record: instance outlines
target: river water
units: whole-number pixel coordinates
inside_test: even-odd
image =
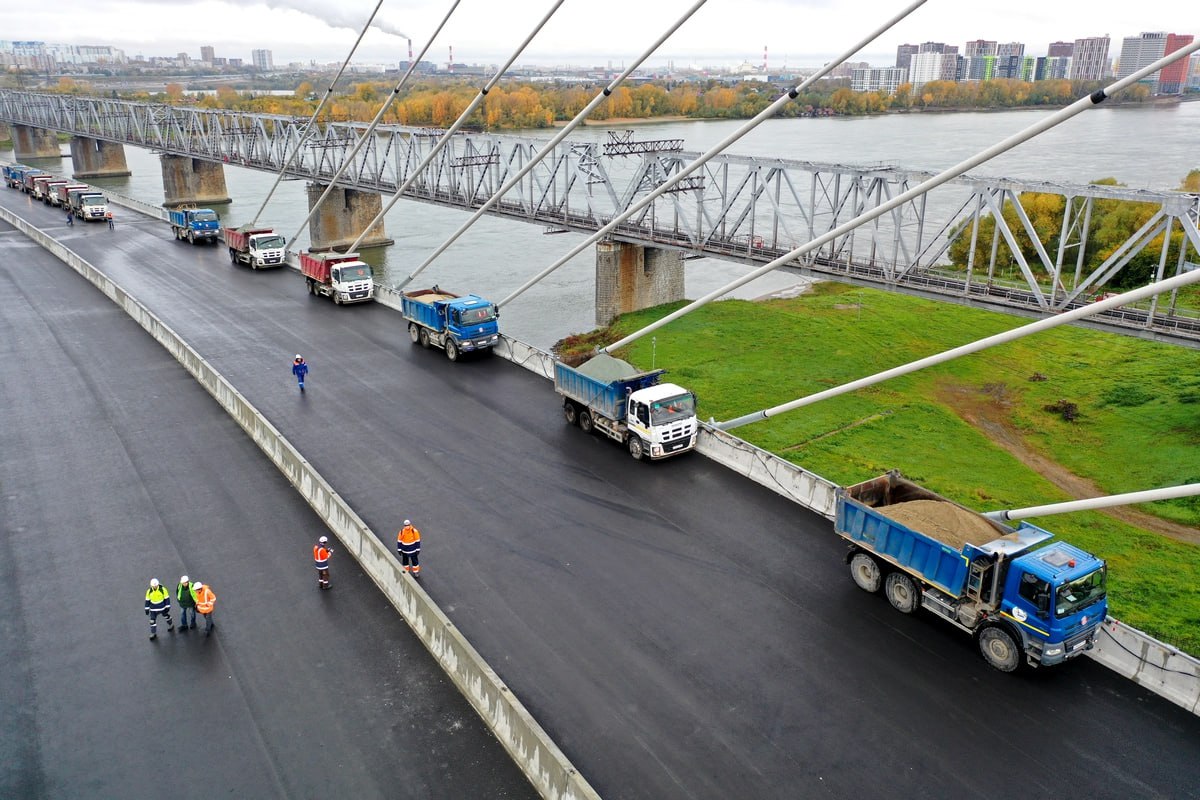
[[[1133,188],[1174,190],[1190,170],[1200,167],[1196,144],[1200,125],[1200,102],[1163,106],[1094,108],[973,171],[973,175],[1082,183],[1111,176]],[[937,172],[953,165],[1043,118],[1045,110],[900,114],[871,117],[768,120],[730,148],[730,153],[865,166],[886,165]],[[437,283],[450,289],[501,299],[583,239],[575,233],[546,235],[541,227],[485,217],[413,283]],[[586,251],[505,307],[501,324],[506,333],[545,349],[565,335],[594,328],[594,255]],[[387,215],[386,228],[396,245],[363,253],[387,286],[409,274],[466,219],[465,212],[402,200]],[[150,204],[162,204],[163,192],[158,157],[143,148],[126,147],[131,177],[95,180],[95,184]],[[233,203],[217,209],[224,223],[236,225],[253,219],[274,178],[269,174],[226,165],[226,181]],[[741,127],[743,121],[673,121],[638,125],[637,139],[684,138],[686,150],[704,151]],[[303,181],[282,182],[260,220],[291,236],[308,211]],[[699,297],[747,273],[748,266],[712,259],[686,261],[686,296]],[[767,275],[733,292],[732,297],[752,298],[786,289],[798,281],[792,274]],[[572,133],[577,140],[605,140],[608,127],[590,126]],[[547,140],[552,133],[537,130],[524,135]],[[66,159],[61,167],[43,166],[51,172],[70,170]],[[0,158],[12,160],[12,151],[5,151]]]

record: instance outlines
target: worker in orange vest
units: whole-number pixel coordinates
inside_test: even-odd
[[[419,555],[421,548],[421,536],[419,530],[414,527],[409,519],[405,519],[403,528],[399,532],[397,538],[397,551],[404,569],[415,577],[420,577]]]
[[[327,546],[329,539],[325,536],[321,536],[313,549],[313,556],[317,573],[319,589],[330,589],[329,570],[329,561],[334,551]]]
[[[196,612],[203,616],[206,621],[205,633],[208,637],[216,626],[212,619],[216,597],[214,592],[208,585],[198,581],[192,581],[192,594],[196,604]]]

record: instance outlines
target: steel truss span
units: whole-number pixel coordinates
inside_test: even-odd
[[[805,274],[1037,316],[1065,311],[1096,299],[1144,251],[1151,253],[1158,267],[1145,283],[1195,267],[1188,256],[1200,252],[1200,195],[971,176],[964,176],[832,241],[787,267]],[[614,231],[620,240],[751,264],[764,264],[919,184],[932,175],[891,165],[864,166],[720,155]],[[308,119],[77,96],[0,91],[0,120],[276,173],[299,146],[288,170],[289,177],[325,183],[339,170],[368,125],[354,122],[322,123],[302,142]],[[626,132],[608,143],[563,141],[488,212],[495,215],[560,230],[592,233],[688,165],[699,154],[680,150],[676,141],[637,142]],[[407,198],[462,209],[476,209],[541,150],[544,140],[475,132],[457,134],[406,193]],[[442,131],[406,126],[381,126],[355,156],[337,184],[390,195],[405,182],[440,138]],[[1200,320],[1195,311],[1178,308],[1175,293],[1096,317],[1093,326],[1200,347]],[[1098,264],[1087,248],[1096,203],[1113,199],[1144,204],[1146,223],[1134,230]],[[1018,202],[1026,192],[1059,196],[1062,210],[1056,223],[1035,225]],[[947,254],[954,235],[971,236],[969,263],[952,268]],[[1169,249],[1181,237],[1189,246]]]

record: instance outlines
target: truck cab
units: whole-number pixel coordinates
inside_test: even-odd
[[[372,298],[374,286],[372,268],[360,259],[357,253],[320,253],[300,252],[299,257],[301,271],[305,278],[309,294],[328,296],[337,304],[368,301]]]
[[[626,426],[630,435],[640,438],[642,446],[648,448],[647,456],[652,459],[658,459],[691,449],[694,444],[697,429],[695,396],[689,391],[673,383],[662,383],[630,393],[626,405]]]
[[[97,193],[87,193],[80,196],[79,201],[79,216],[85,220],[103,220],[108,210],[107,200],[103,194]]]
[[[283,264],[286,242],[285,236],[272,231],[254,233],[248,236],[247,245],[247,254],[254,267],[278,266]]]

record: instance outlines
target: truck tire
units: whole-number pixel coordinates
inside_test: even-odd
[[[852,580],[863,590],[873,594],[879,592],[882,584],[882,574],[877,562],[869,554],[862,552],[858,552],[853,555],[850,561],[850,569]]]
[[[414,323],[409,322],[408,329],[410,338],[413,344],[416,345],[420,343],[420,328]]]
[[[589,412],[585,410],[580,412],[578,418],[578,423],[580,428],[584,433],[589,434],[593,433],[594,429],[594,422]]]
[[[991,667],[1003,672],[1014,672],[1021,666],[1023,659],[1022,647],[1018,639],[1005,626],[998,624],[989,624],[980,630],[977,640],[981,654]]]
[[[578,424],[579,416],[579,410],[575,404],[568,400],[564,402],[564,417],[567,423],[572,426]]]
[[[309,294],[315,296],[316,292],[315,287],[315,281],[310,278],[306,278],[306,283],[307,289]]]
[[[913,614],[920,606],[920,589],[916,582],[908,575],[902,572],[891,572],[885,580],[885,593],[890,604],[898,611],[905,614]]]
[[[335,305],[342,305],[342,297],[339,291],[334,290],[331,294],[332,299]]]
[[[456,362],[459,360],[460,352],[457,343],[451,338],[448,335],[445,341],[445,352],[448,359],[452,362]]]
[[[627,446],[630,454],[633,459],[639,461],[645,457],[647,450],[644,442],[640,437],[635,434],[630,434],[627,439]]]
[[[426,328],[420,327],[419,337],[420,345],[424,348],[428,349],[431,345],[430,344],[429,332]]]

